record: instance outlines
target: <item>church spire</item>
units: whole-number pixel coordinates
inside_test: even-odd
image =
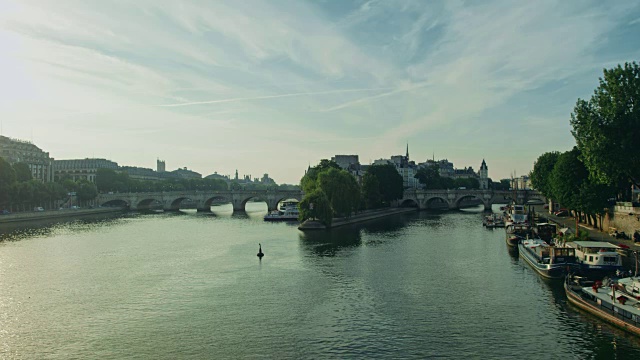
[[[408,144],[407,142],[406,151],[406,156],[407,160],[409,159],[409,155]]]

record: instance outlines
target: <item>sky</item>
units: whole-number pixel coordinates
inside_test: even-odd
[[[261,177],[265,172],[279,183],[298,183],[308,166],[338,154],[358,154],[362,164],[404,153],[408,143],[411,160],[449,159],[457,169],[471,166],[477,171],[484,158],[493,180],[529,174],[537,157],[548,151],[566,151],[575,145],[569,121],[576,100],[590,98],[604,69],[640,59],[640,1],[487,1],[267,0],[263,1],[83,0],[0,0],[0,118],[2,135],[31,141],[56,159],[105,158],[123,165],[156,168],[156,159],[166,160],[167,171],[185,167],[205,175],[214,174]]]

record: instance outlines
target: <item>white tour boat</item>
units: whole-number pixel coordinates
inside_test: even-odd
[[[299,215],[299,206],[297,201],[285,201],[280,205],[280,209],[272,211],[264,217],[264,221],[298,221]]]

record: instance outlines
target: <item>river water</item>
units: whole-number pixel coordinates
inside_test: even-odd
[[[215,359],[319,359],[432,358],[605,359],[640,359],[640,340],[568,305],[560,282],[543,280],[507,249],[503,229],[489,230],[481,227],[481,211],[406,214],[326,232],[302,233],[294,225],[262,222],[266,204],[251,204],[247,214],[232,216],[230,208],[217,207],[216,215],[195,213],[128,215],[104,220],[80,221],[42,227],[0,230],[0,359],[174,359],[178,358]],[[256,256],[259,242],[266,256],[260,261]]]

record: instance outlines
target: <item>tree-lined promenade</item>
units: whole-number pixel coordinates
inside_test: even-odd
[[[600,79],[600,83],[589,100],[578,99],[571,116],[572,134],[576,141],[574,148],[565,152],[552,151],[540,155],[534,165],[531,175],[532,185],[548,198],[575,212],[578,219],[590,225],[602,228],[602,218],[614,200],[638,201],[632,198],[631,185],[640,186],[640,69],[637,63],[633,62],[604,71],[604,76]]]

